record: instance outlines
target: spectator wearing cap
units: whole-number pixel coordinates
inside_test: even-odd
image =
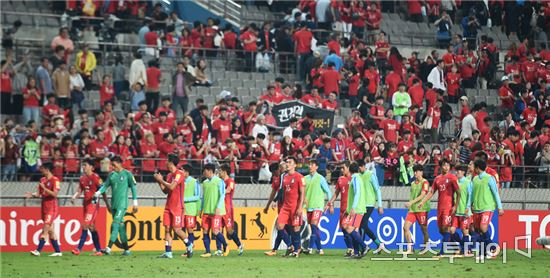
[[[509,85],[509,78],[506,74],[501,78],[502,84],[498,91],[499,98],[501,101],[501,108],[505,110],[511,110],[515,107],[514,106],[515,97],[513,92]]]
[[[434,89],[439,89],[445,91],[446,89],[445,79],[444,74],[444,61],[442,60],[437,60],[436,67],[433,68],[430,72],[427,78],[427,82],[431,83],[432,84]]]
[[[458,118],[461,122],[464,118],[464,117],[470,113],[469,101],[467,96],[461,96],[460,99],[460,104],[461,112],[459,117]]]
[[[75,65],[77,70],[81,75],[84,81],[86,89],[89,89],[92,83],[92,79],[93,71],[95,70],[97,61],[94,53],[89,50],[89,46],[86,42],[82,48],[77,54],[75,58]]]
[[[148,67],[146,70],[147,81],[145,97],[148,106],[148,110],[150,113],[154,113],[158,107],[159,103],[160,95],[160,85],[162,78],[162,74],[159,68],[158,60],[152,60],[148,62]]]

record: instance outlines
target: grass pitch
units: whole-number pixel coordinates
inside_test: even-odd
[[[227,257],[200,258],[200,250],[190,259],[180,257],[181,252],[174,252],[174,259],[158,259],[159,252],[134,252],[128,257],[122,257],[120,252],[114,252],[112,256],[90,257],[88,252],[84,252],[79,256],[75,256],[68,252],[64,252],[63,257],[47,257],[50,253],[44,252],[41,257],[33,257],[28,253],[1,253],[1,277],[177,277],[265,277],[364,277],[368,276],[383,277],[431,277],[469,276],[470,277],[548,277],[550,251],[534,250],[531,258],[524,257],[511,250],[507,252],[507,262],[503,263],[502,255],[498,259],[476,264],[474,258],[457,258],[452,265],[447,257],[436,261],[421,261],[417,260],[403,261],[396,260],[386,261],[372,261],[373,258],[400,258],[398,254],[377,256],[369,255],[360,260],[350,260],[343,257],[343,250],[326,250],[326,255],[303,255],[299,258],[266,257],[261,251],[246,251],[242,257],[238,257],[234,251]],[[410,256],[415,259],[420,256]],[[426,256],[421,258],[431,258]]]

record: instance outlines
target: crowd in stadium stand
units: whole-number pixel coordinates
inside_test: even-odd
[[[201,163],[229,161],[238,182],[256,181],[269,164],[289,155],[296,156],[300,162],[299,168],[305,172],[309,158],[319,161],[319,172],[337,178],[336,162],[363,159],[374,170],[382,185],[406,184],[408,170],[414,164],[434,165],[430,172],[438,174],[438,162],[445,157],[455,164],[466,164],[481,152],[487,153],[489,165],[498,167],[503,187],[522,187],[527,179],[533,184],[544,185],[550,167],[550,52],[545,43],[533,44],[540,39],[541,27],[548,26],[550,1],[541,6],[524,1],[538,17],[534,25],[519,24],[507,14],[500,23],[493,19],[493,24],[507,26],[506,32],[523,39],[508,49],[499,50],[491,37],[483,36],[477,41],[474,29],[464,28],[465,34],[453,34],[443,47],[422,58],[414,51],[410,57],[402,56],[398,48],[389,44],[385,31],[380,29],[383,5],[375,1],[280,1],[291,6],[286,17],[279,22],[248,25],[237,32],[229,25],[221,30],[218,19],[210,18],[204,22],[193,22],[191,29],[173,13],[169,15],[158,5],[149,10],[138,1],[110,1],[109,5],[89,7],[87,1],[67,1],[68,12],[102,16],[110,12],[120,17],[144,18],[143,25],[137,31],[145,52],[135,53],[130,68],[118,56],[116,65],[98,81],[92,77],[96,67],[96,58],[88,43],[76,44],[71,39],[72,30],[63,27],[51,43],[51,54],[34,61],[27,56],[15,57],[11,51],[2,60],[1,96],[3,120],[1,133],[2,181],[34,179],[40,162],[54,162],[56,176],[63,178],[80,173],[80,158],[95,157],[99,172],[108,173],[110,158],[117,155],[124,159],[126,166],[150,181],[155,170],[166,171],[166,159],[169,153],[179,153],[182,163],[192,163],[198,170]],[[237,95],[224,91],[215,105],[198,99],[187,112],[188,101],[196,86],[211,86],[205,60],[217,57],[217,48],[244,50],[245,70],[263,71],[271,69],[255,67],[261,54],[294,52],[288,58],[297,62],[299,83],[289,83],[279,76],[251,103],[240,103]],[[270,108],[277,104],[296,99],[312,106],[339,111],[342,104],[347,102],[353,110],[345,125],[334,130],[315,130],[311,115],[292,120],[289,127],[278,129]],[[465,15],[467,27],[472,20],[486,25],[489,16],[472,6],[460,13],[468,1],[407,1],[409,20],[414,21],[428,20],[435,23],[439,33],[445,31],[441,24],[463,24],[454,20],[458,14]],[[497,88],[500,101],[499,112],[489,115],[486,102],[472,102],[464,91],[469,88]],[[113,107],[124,90],[128,85],[131,109],[123,120],[114,116]],[[101,111],[83,110],[84,91],[97,88],[100,95]],[[175,74],[170,77],[155,58],[160,56],[178,59]],[[160,97],[160,79],[171,79],[173,90],[170,97]],[[490,5],[507,12],[510,4],[490,0]],[[335,21],[342,32],[317,32],[313,29],[331,29]],[[324,44],[330,50],[324,58],[316,48]],[[506,60],[499,64],[499,51],[506,51]],[[502,78],[495,78],[498,67],[505,68]],[[449,104],[459,103],[460,113],[453,111]],[[184,48],[182,52],[175,51],[178,46]],[[89,116],[96,118],[90,125]]]

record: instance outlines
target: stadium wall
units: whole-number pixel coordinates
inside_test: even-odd
[[[550,235],[550,211],[520,210],[507,211],[502,217],[494,216],[490,226],[491,237],[502,245],[506,242],[507,249],[525,248],[531,244],[536,238]],[[39,207],[0,207],[0,246],[1,252],[10,252],[29,251],[37,244],[42,224]],[[236,207],[234,214],[237,231],[247,249],[252,250],[270,250],[276,232],[274,228],[276,217],[276,210],[270,210],[267,214],[263,214],[261,207]],[[135,215],[128,211],[125,217],[125,221],[132,250],[163,250],[164,242],[164,228],[162,224],[163,207],[141,207]],[[369,220],[371,227],[381,240],[390,249],[398,249],[404,240],[402,229],[407,210],[403,209],[386,209],[383,215],[373,214]],[[54,221],[55,229],[60,238],[60,244],[63,251],[70,251],[78,242],[81,228],[82,208],[78,207],[61,207],[59,216]],[[321,241],[326,248],[344,248],[343,236],[338,225],[338,219],[339,209],[332,215],[325,213],[320,220]],[[100,209],[97,220],[97,227],[104,244],[107,244],[108,229],[112,220],[104,207]],[[440,236],[437,230],[435,209],[429,213],[428,228],[432,244],[439,245]],[[303,242],[307,247],[310,231],[305,225],[302,229]],[[412,231],[415,242],[421,242],[422,234],[416,226]],[[177,241],[174,245],[174,250],[184,250],[183,242]],[[201,240],[200,220],[195,232],[196,239]],[[84,250],[92,250],[91,240],[87,241]],[[202,244],[197,241],[197,247],[202,249]],[[231,241],[231,247],[235,250],[235,246]],[[536,248],[540,246],[531,246]]]

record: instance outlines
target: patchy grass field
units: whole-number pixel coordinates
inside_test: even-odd
[[[243,278],[254,277],[332,277],[410,277],[411,274],[417,277],[447,277],[451,276],[490,277],[548,277],[550,255],[550,251],[534,250],[531,259],[511,251],[507,252],[505,264],[502,256],[497,259],[477,264],[473,258],[458,258],[451,264],[448,258],[437,261],[402,260],[374,261],[370,259],[391,258],[400,258],[397,254],[391,256],[374,256],[370,254],[360,260],[350,260],[343,257],[343,250],[326,250],[326,255],[303,255],[299,258],[268,257],[259,251],[248,251],[240,258],[234,252],[227,257],[201,258],[197,252],[192,259],[182,258],[177,252],[174,259],[159,259],[155,257],[160,253],[150,252],[134,252],[128,257],[122,257],[119,251],[110,256],[92,257],[86,252],[77,257],[65,251],[62,257],[48,257],[49,253],[43,253],[41,257],[33,257],[28,253],[1,253],[1,277],[168,277],[239,277]]]

